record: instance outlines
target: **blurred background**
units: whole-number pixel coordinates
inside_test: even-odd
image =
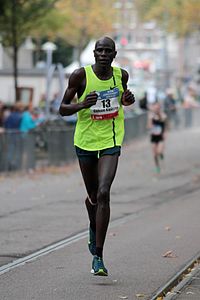
[[[143,125],[137,125],[139,129],[132,133],[132,137],[146,133],[145,116],[149,104],[160,100],[167,114],[171,114],[167,105],[173,98],[173,103],[179,112],[179,116],[174,119],[174,126],[192,126],[192,109],[199,106],[200,100],[200,1],[192,0],[95,0],[0,0],[0,149],[0,171],[22,169],[34,169],[38,161],[43,164],[60,164],[67,159],[63,153],[73,147],[69,143],[76,120],[76,116],[61,118],[58,113],[58,109],[71,72],[77,68],[94,62],[93,52],[95,40],[102,36],[107,35],[113,38],[116,42],[118,54],[113,64],[126,69],[130,73],[129,86],[136,96],[136,104],[125,109],[125,117],[135,122],[142,122]],[[64,145],[66,131],[69,132],[70,137]],[[74,156],[70,152],[69,159]]]

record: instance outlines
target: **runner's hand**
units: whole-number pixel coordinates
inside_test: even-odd
[[[124,92],[123,92],[122,96],[122,100],[121,101],[124,106],[127,106],[133,104],[135,102],[135,98],[133,93],[129,90],[128,89]]]
[[[82,102],[84,108],[88,108],[91,107],[91,106],[96,104],[98,95],[97,94],[95,91],[93,92],[92,92],[86,96],[85,100]]]

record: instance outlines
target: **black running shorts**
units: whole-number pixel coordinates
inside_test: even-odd
[[[119,146],[115,146],[111,148],[107,148],[102,150],[96,151],[90,151],[82,149],[76,146],[75,147],[77,156],[79,160],[95,160],[105,155],[113,155],[117,154],[119,157],[121,153],[121,147]]]

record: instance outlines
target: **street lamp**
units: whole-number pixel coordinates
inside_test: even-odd
[[[55,44],[51,42],[47,42],[42,45],[42,50],[44,50],[45,51],[47,56],[46,63],[46,68],[49,69],[52,63],[52,58],[53,50],[54,52],[57,48],[56,44]]]
[[[57,48],[57,47],[54,43],[50,42],[47,42],[42,45],[42,51],[43,49],[46,53],[46,99],[45,108],[46,116],[47,120],[49,118],[50,106],[50,87],[52,75],[55,69],[55,66],[52,65],[52,58],[53,50],[54,52]]]
[[[33,51],[33,49],[34,51],[36,47],[32,40],[33,39],[29,36],[27,37],[26,38],[22,46],[27,50]]]

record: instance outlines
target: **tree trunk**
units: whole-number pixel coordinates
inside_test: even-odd
[[[16,0],[12,0],[12,39],[13,57],[13,72],[14,82],[14,86],[15,98],[14,96],[15,102],[19,100],[18,89],[18,49],[17,36],[16,11],[16,4],[17,6]]]
[[[77,58],[79,67],[81,67],[82,64],[81,59],[81,54],[83,49],[81,45],[80,44],[77,48]]]
[[[18,84],[18,66],[17,68],[18,62],[18,47],[15,45],[13,45],[13,53],[14,51],[13,60],[13,68],[14,82],[15,98],[15,102],[18,102],[16,101],[21,100],[19,99]]]

